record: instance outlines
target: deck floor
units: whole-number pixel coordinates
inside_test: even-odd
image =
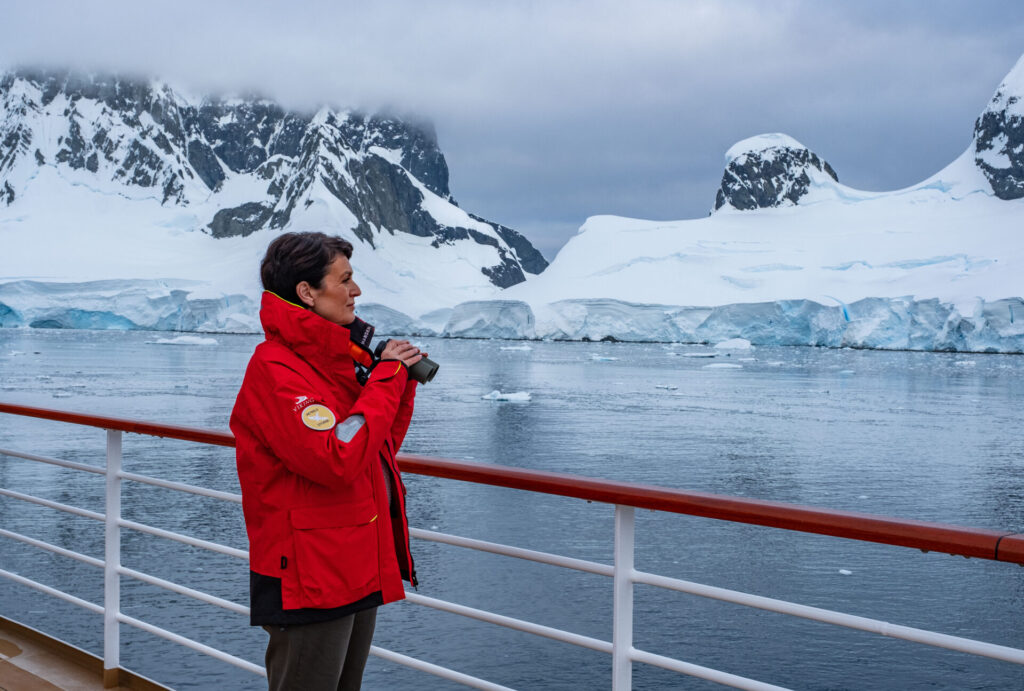
[[[0,691],[104,691],[102,663],[83,651],[53,639],[41,641],[38,632],[22,630],[0,619]],[[139,686],[134,685],[110,687],[107,691],[131,691]],[[92,657],[92,660],[82,660],[83,656]],[[164,688],[155,685],[149,687]]]

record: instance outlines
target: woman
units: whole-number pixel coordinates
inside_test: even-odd
[[[263,626],[270,636],[266,657],[270,691],[359,689],[373,634],[377,606],[404,598],[403,579],[416,584],[405,512],[405,490],[394,458],[411,421],[416,382],[407,377],[407,368],[422,358],[418,349],[405,340],[391,340],[364,385],[357,381],[350,347],[360,339],[353,301],[362,293],[352,277],[350,242],[320,233],[286,233],[271,242],[261,265],[263,288],[261,320],[266,336],[251,358],[229,422],[236,439],[237,464],[250,549],[251,624]]]

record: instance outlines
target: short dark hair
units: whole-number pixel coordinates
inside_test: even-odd
[[[341,254],[350,259],[353,251],[353,245],[342,238],[318,232],[290,232],[281,235],[270,243],[260,266],[262,284],[265,289],[294,304],[304,306],[296,292],[297,283],[305,281],[318,289],[332,262]]]

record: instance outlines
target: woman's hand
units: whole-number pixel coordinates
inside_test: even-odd
[[[400,340],[392,339],[387,344],[381,354],[381,360],[399,360],[408,367],[410,367],[423,358],[426,354],[421,352],[418,348],[406,340]]]

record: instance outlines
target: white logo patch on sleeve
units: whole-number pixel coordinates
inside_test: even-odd
[[[364,416],[360,414],[356,414],[349,417],[335,428],[335,434],[338,439],[345,443],[350,443],[360,429],[364,426],[365,420]]]
[[[319,431],[324,431],[332,429],[335,425],[336,419],[333,413],[326,406],[319,404],[315,404],[306,407],[302,410],[301,415],[302,420],[305,425],[310,428]]]

